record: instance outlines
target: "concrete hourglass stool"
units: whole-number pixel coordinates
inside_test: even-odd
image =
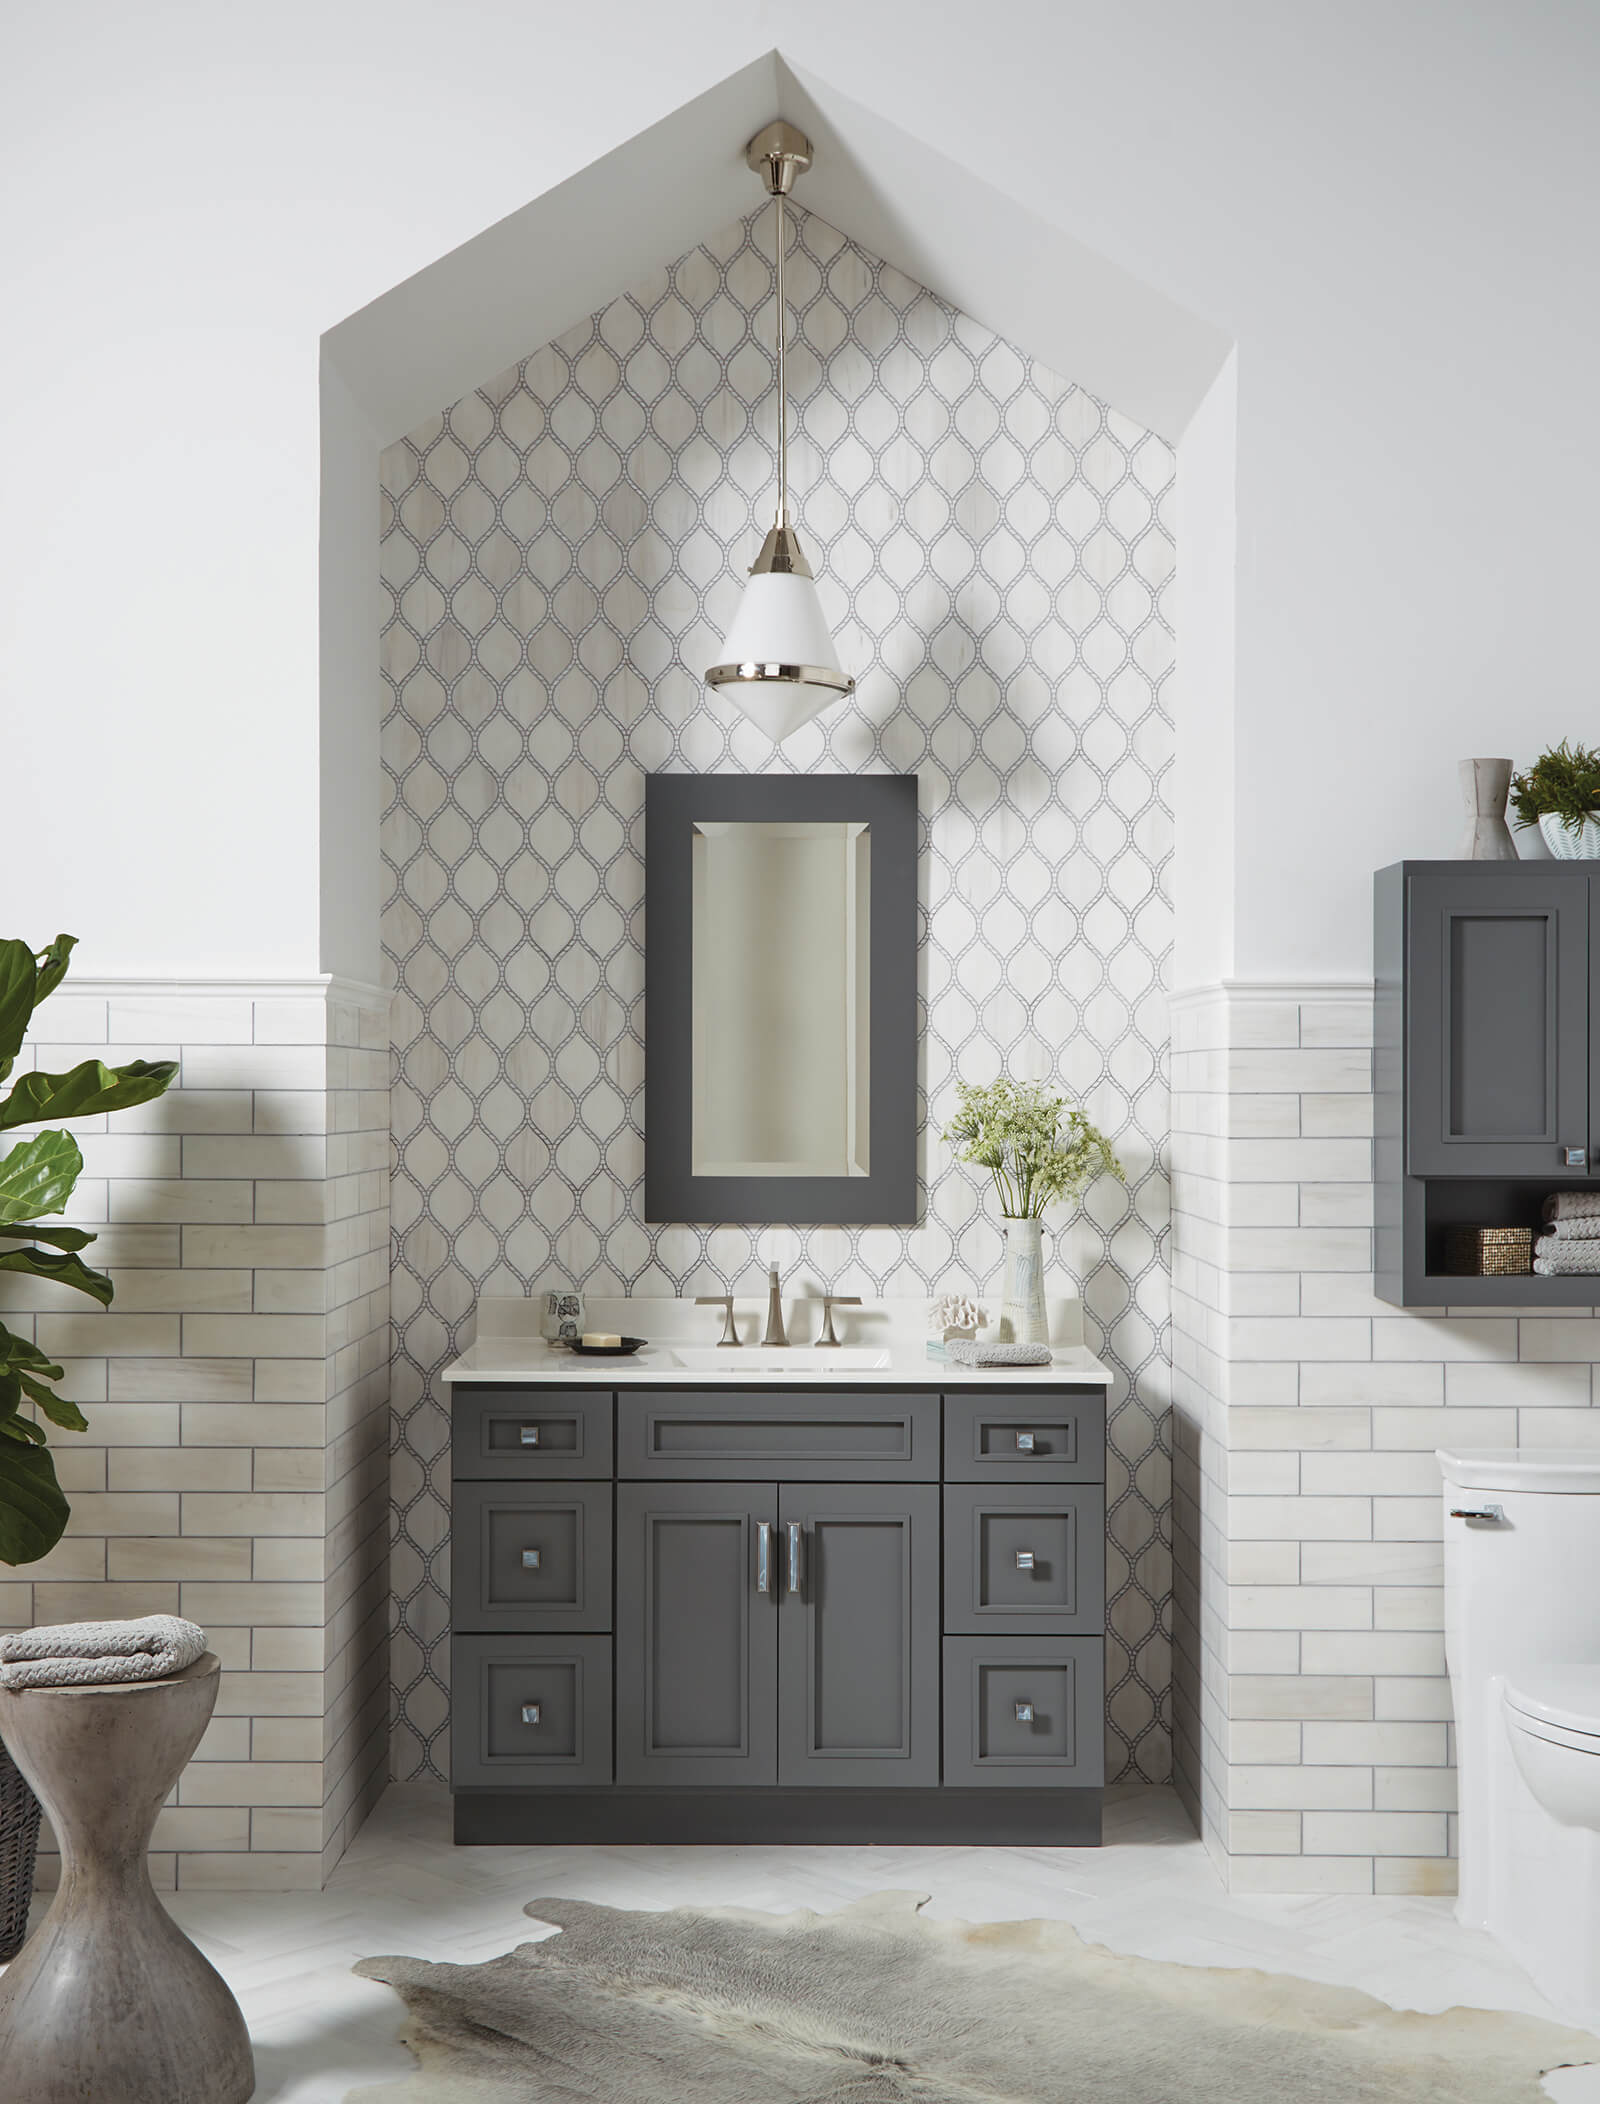
[[[0,1735],[49,1815],[62,1852],[61,1883],[47,1916],[0,1979],[0,2088],[10,2104],[245,2104],[255,2086],[247,2026],[227,1985],[161,1906],[149,1879],[146,1856],[156,1817],[205,1730],[216,1701],[220,1662],[208,1652],[179,1675],[157,1682],[15,1690],[0,1687]]]

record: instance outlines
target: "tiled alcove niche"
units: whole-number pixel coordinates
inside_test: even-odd
[[[390,448],[384,462],[385,944],[394,976],[396,1773],[443,1773],[447,1763],[448,1427],[436,1370],[454,1353],[476,1296],[570,1279],[599,1291],[760,1290],[769,1253],[791,1274],[871,1294],[920,1297],[962,1282],[997,1291],[1002,1251],[994,1200],[939,1142],[955,1076],[1055,1076],[1115,1138],[1130,1185],[1101,1184],[1055,1243],[1057,1291],[1082,1281],[1091,1343],[1111,1361],[1109,1772],[1158,1780],[1169,1774],[1168,976],[1172,637],[1162,603],[1173,569],[1170,448],[805,214],[793,231],[793,477],[803,535],[857,695],[778,749],[702,683],[769,515],[774,454],[772,218],[765,212],[732,226]],[[647,1225],[643,1217],[642,806],[647,771],[913,770],[919,775],[924,1219],[915,1227],[841,1230]]]

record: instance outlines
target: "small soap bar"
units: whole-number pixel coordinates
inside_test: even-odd
[[[601,1333],[585,1333],[581,1341],[585,1347],[593,1349],[616,1349],[621,1346],[621,1334]]]

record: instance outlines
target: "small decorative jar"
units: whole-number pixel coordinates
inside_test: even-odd
[[[545,1292],[541,1323],[541,1333],[552,1348],[569,1348],[582,1333],[584,1324],[584,1305],[582,1295],[570,1287]]]

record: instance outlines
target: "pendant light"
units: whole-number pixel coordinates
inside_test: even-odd
[[[746,163],[762,177],[776,205],[776,262],[778,437],[778,493],[775,520],[756,559],[720,656],[705,675],[708,686],[727,693],[776,744],[827,707],[854,691],[855,680],[843,672],[820,605],[811,569],[800,545],[789,515],[786,377],[785,363],[787,322],[784,283],[786,232],[785,201],[797,176],[812,165],[811,143],[798,129],[780,119],[756,135],[746,147]]]

